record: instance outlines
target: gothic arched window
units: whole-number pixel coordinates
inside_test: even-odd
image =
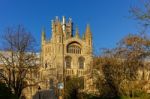
[[[67,46],[67,53],[70,53],[81,54],[81,48],[80,44],[79,44],[75,42],[76,43],[72,43]]]
[[[84,65],[85,59],[84,57],[79,57],[78,61],[79,63],[79,69],[84,69]]]
[[[71,64],[72,58],[70,56],[66,56],[65,60],[65,64],[66,68],[71,68]]]

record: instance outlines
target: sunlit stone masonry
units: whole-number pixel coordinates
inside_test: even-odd
[[[88,76],[92,67],[92,34],[90,29],[90,25],[88,23],[85,32],[82,37],[80,37],[78,27],[76,27],[75,32],[75,36],[73,33],[73,23],[71,18],[70,17],[67,21],[63,15],[62,20],[62,21],[57,17],[53,20],[51,22],[51,39],[47,39],[46,36],[45,30],[44,29],[42,30],[41,47],[41,63],[42,65],[41,72],[40,76],[43,83],[41,83],[41,88],[44,89],[49,89],[51,83],[55,84],[56,86],[58,82],[62,82],[64,77],[66,78],[66,80],[70,78],[71,76],[82,77],[83,79],[82,78],[84,85],[84,89],[87,89],[86,80],[86,79]]]
[[[89,91],[87,92],[93,91],[94,87],[92,83],[91,73],[92,71],[92,64],[93,60],[92,53],[92,33],[90,29],[90,25],[88,23],[84,33],[82,33],[82,38],[79,33],[78,27],[73,28],[73,23],[71,18],[67,19],[63,16],[61,21],[57,16],[54,20],[51,21],[51,38],[47,38],[46,35],[44,27],[42,30],[41,39],[41,43],[40,64],[40,68],[38,74],[36,74],[36,82],[39,82],[38,85],[28,89],[28,90],[24,91],[27,97],[32,96],[39,97],[39,87],[42,92],[50,90],[53,87],[58,90],[58,83],[62,83],[66,86],[68,86],[64,83],[72,77],[79,77],[83,86],[82,87],[82,91]],[[72,31],[75,30],[74,32]]]

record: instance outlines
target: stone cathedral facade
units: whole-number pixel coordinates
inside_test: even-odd
[[[91,32],[89,24],[88,24],[82,37],[79,35],[79,31],[77,27],[76,28],[74,32],[72,31],[74,30],[73,25],[72,19],[70,17],[67,21],[64,15],[61,20],[57,17],[53,20],[51,22],[51,37],[50,39],[46,39],[46,34],[44,29],[42,30],[41,45],[41,63],[42,65],[40,71],[40,78],[42,82],[40,84],[41,89],[49,89],[52,83],[55,86],[57,86],[58,82],[62,82],[64,77],[66,78],[69,77],[81,77],[83,78],[84,86],[84,90],[88,90],[88,89],[90,85],[88,84],[89,80],[88,81],[90,73],[90,72],[92,68],[92,32]]]

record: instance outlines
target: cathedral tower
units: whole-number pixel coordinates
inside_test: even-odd
[[[48,89],[49,86],[51,86],[49,82],[50,81],[52,81],[55,86],[65,76],[65,78],[74,76],[83,78],[84,85],[84,89],[88,88],[85,82],[86,82],[87,75],[91,72],[87,72],[91,69],[92,57],[92,33],[90,29],[90,25],[89,24],[87,25],[85,33],[83,34],[83,38],[80,37],[78,27],[76,27],[75,35],[73,37],[73,23],[71,18],[68,19],[68,20],[63,16],[61,21],[57,16],[54,20],[50,21],[52,22],[51,25],[52,30],[51,33],[52,34],[51,38],[47,40],[45,34],[45,30],[42,30],[42,34],[41,53],[41,70],[40,77],[42,81],[43,79],[43,83],[41,83],[41,87],[47,89]],[[50,85],[46,85],[47,84],[48,84]]]

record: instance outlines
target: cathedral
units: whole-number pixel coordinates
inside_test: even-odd
[[[73,24],[71,17],[67,19],[63,16],[61,20],[57,17],[53,20],[51,22],[51,38],[47,39],[45,29],[42,29],[41,36],[41,52],[37,54],[38,62],[38,69],[35,73],[35,71],[29,71],[32,72],[27,74],[27,75],[31,80],[27,81],[27,83],[33,85],[33,86],[25,88],[23,91],[22,96],[24,96],[28,99],[40,99],[37,97],[47,97],[47,95],[51,95],[48,93],[52,90],[50,89],[54,89],[59,90],[57,89],[63,90],[67,84],[66,82],[73,77],[78,78],[80,78],[80,82],[82,85],[81,91],[90,92],[91,92],[95,91],[95,87],[93,83],[93,80],[91,75],[92,71],[93,58],[92,49],[92,33],[90,29],[90,25],[88,23],[87,25],[84,33],[82,33],[82,37],[80,36],[78,28],[77,26],[75,30]],[[39,95],[43,95],[44,96],[39,96]],[[48,98],[44,98],[42,99],[46,99]]]
[[[61,21],[57,16],[54,20],[51,21],[51,37],[50,39],[46,39],[46,34],[44,29],[42,30],[41,43],[41,66],[42,64],[40,71],[40,80],[43,82],[39,84],[42,89],[49,89],[51,85],[57,86],[58,82],[63,82],[64,78],[75,77],[81,77],[83,78],[82,81],[84,84],[84,90],[88,90],[89,86],[87,83],[90,76],[92,65],[92,34],[90,29],[90,25],[88,23],[82,38],[79,34],[79,31],[77,27],[76,26],[75,33],[73,31],[73,23],[71,18],[68,19],[68,20],[63,16]]]

